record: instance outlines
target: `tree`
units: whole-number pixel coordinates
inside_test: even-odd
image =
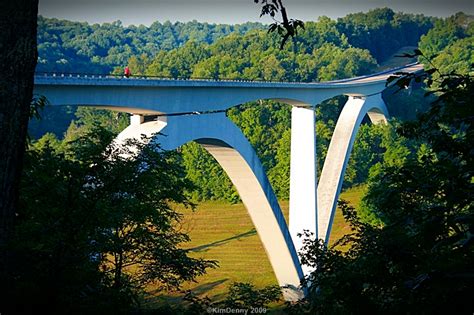
[[[315,271],[310,276],[310,299],[297,306],[313,314],[362,312],[367,313],[443,313],[455,311],[461,314],[471,314],[474,308],[471,296],[474,286],[474,237],[474,197],[473,188],[474,164],[472,152],[474,132],[471,103],[474,96],[474,84],[472,75],[442,74],[433,82],[429,73],[404,75],[396,82],[402,88],[412,81],[426,78],[437,98],[429,110],[413,122],[406,122],[396,131],[399,135],[419,143],[415,150],[407,152],[406,156],[395,164],[382,165],[370,183],[365,202],[370,204],[379,221],[375,224],[361,222],[355,210],[342,202],[344,216],[351,224],[353,233],[343,238],[333,248],[328,248],[320,241],[305,240],[303,263],[314,267]],[[337,245],[350,245],[346,253],[338,250]]]
[[[4,271],[6,254],[4,250],[4,246],[12,232],[18,205],[18,192],[27,132],[28,121],[30,116],[30,107],[33,96],[33,76],[37,59],[36,40],[36,25],[38,2],[37,0],[30,1],[20,0],[18,1],[3,1],[0,5],[0,70],[2,74],[0,81],[0,208],[0,276]],[[7,283],[0,281],[3,287]]]
[[[52,313],[81,313],[126,312],[138,306],[145,285],[152,283],[158,284],[160,288],[178,288],[183,281],[189,281],[204,273],[207,268],[215,266],[215,262],[189,257],[188,251],[181,248],[181,244],[189,240],[188,236],[179,230],[180,214],[173,210],[172,204],[191,206],[184,192],[190,189],[190,183],[184,178],[182,168],[175,162],[175,152],[163,152],[157,145],[131,140],[124,146],[111,144],[114,134],[97,127],[73,141],[62,144],[51,135],[46,135],[29,150],[22,182],[20,216],[14,239],[10,247],[15,262],[7,278],[15,280],[12,290],[3,294],[2,311],[8,306],[14,309],[29,311],[47,310]],[[127,158],[135,149],[141,152],[135,159]]]
[[[377,60],[380,63],[389,58],[395,52],[399,49],[405,46],[417,46],[420,36],[426,33],[432,27],[434,19],[420,15],[396,13],[391,9],[387,8],[377,8],[364,13],[351,13],[344,17],[338,19],[337,26],[340,33],[345,34],[350,44],[358,48],[368,49]]]
[[[104,110],[88,107],[78,107],[75,113],[75,117],[76,119],[71,122],[64,136],[64,143],[71,142],[90,133],[99,126],[107,130],[115,135],[117,135],[129,125],[129,118],[127,114],[108,110]]]
[[[283,5],[282,0],[254,0],[255,3],[261,3],[262,5],[261,16],[266,15],[270,15],[275,21],[269,27],[269,32],[277,31],[279,35],[282,36],[281,40],[280,49],[284,48],[285,44],[290,37],[293,38],[297,35],[298,31],[298,27],[304,29],[304,24],[301,20],[289,19],[287,14],[286,9]],[[281,14],[282,21],[277,21],[274,18],[277,13]]]
[[[231,203],[237,203],[240,199],[236,190],[228,176],[211,155],[200,145],[194,142],[192,142],[183,146],[181,150],[182,156],[182,164],[186,172],[186,178],[192,182],[196,188],[190,192],[193,201],[212,200],[225,200]]]
[[[419,43],[419,48],[423,51],[425,55],[429,57],[433,57],[437,54],[442,50],[456,41],[465,37],[467,37],[463,28],[460,24],[458,18],[459,16],[455,15],[445,20],[441,20],[436,22],[433,28],[425,35],[421,36],[421,39]]]

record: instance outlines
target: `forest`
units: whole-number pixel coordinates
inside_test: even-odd
[[[383,97],[392,116],[388,125],[371,125],[366,118],[359,131],[344,179],[344,189],[364,185],[365,194],[360,209],[355,210],[342,201],[341,207],[353,230],[331,248],[307,234],[302,261],[316,270],[309,276],[309,297],[297,303],[285,305],[284,312],[291,314],[434,313],[455,309],[459,314],[471,314],[474,308],[470,295],[474,286],[473,213],[472,113],[474,49],[474,17],[460,13],[445,19],[396,12],[386,7],[333,20],[326,17],[305,24],[303,29],[280,50],[280,35],[267,32],[267,26],[257,23],[222,25],[193,22],[184,23],[156,22],[149,26],[124,26],[120,23],[91,24],[38,17],[38,61],[36,72],[94,73],[122,75],[126,65],[134,75],[174,78],[245,79],[249,80],[319,82],[359,76],[417,60],[425,65],[425,73],[416,76],[402,75],[397,83],[384,91]],[[208,153],[196,143],[189,143],[176,152],[162,152],[158,148],[131,141],[128,149],[109,145],[111,141],[129,122],[126,114],[83,107],[54,108],[47,105],[47,100],[38,99],[33,108],[20,192],[19,223],[10,249],[17,254],[12,260],[14,273],[0,280],[14,283],[15,290],[7,293],[12,309],[21,305],[21,314],[44,308],[53,313],[98,313],[202,314],[209,307],[262,307],[279,300],[279,287],[255,288],[252,284],[235,283],[221,302],[210,301],[187,293],[185,304],[146,311],[141,308],[145,285],[158,282],[160,290],[174,289],[219,265],[216,261],[192,258],[180,245],[190,239],[180,228],[181,216],[173,210],[173,203],[192,208],[200,201],[215,200],[237,203],[240,198],[225,173]],[[240,105],[228,110],[227,114],[242,131],[255,149],[280,200],[289,198],[290,105],[264,100]],[[347,97],[339,95],[316,106],[317,163],[321,170],[336,121]],[[133,160],[122,158],[134,148],[144,152]],[[21,299],[26,296],[32,297],[27,304]]]

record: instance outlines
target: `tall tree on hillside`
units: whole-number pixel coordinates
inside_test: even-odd
[[[13,252],[8,275],[0,281],[8,281],[12,284],[8,291],[0,295],[0,312],[7,314],[30,314],[34,313],[65,314],[128,314],[139,305],[146,286],[152,284],[156,290],[169,289],[178,289],[183,282],[193,280],[207,269],[216,265],[213,261],[189,257],[189,251],[181,246],[190,239],[181,229],[182,215],[174,210],[175,205],[192,206],[184,192],[193,189],[189,181],[183,177],[183,168],[176,163],[177,153],[173,151],[162,151],[158,144],[131,139],[123,146],[112,143],[116,135],[97,124],[83,128],[76,139],[59,141],[49,133],[28,147],[25,158],[20,189],[20,212],[9,248]],[[127,158],[135,152],[142,152],[133,159]]]
[[[16,1],[1,1],[0,6],[0,74],[0,133],[0,249],[8,238],[14,222],[18,198],[18,189],[25,144],[32,97],[34,72],[37,58],[37,50],[36,39],[38,0],[18,0]],[[4,256],[0,251],[0,268]]]

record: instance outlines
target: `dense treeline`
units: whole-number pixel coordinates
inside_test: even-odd
[[[367,13],[359,13],[349,14],[342,18],[338,19],[337,26],[338,30],[348,38],[348,42],[353,46],[368,49],[378,62],[382,62],[388,58],[401,47],[408,46],[417,46],[420,36],[424,35],[428,30],[432,28],[435,18],[428,18],[422,15],[405,14],[400,12],[396,13],[388,8],[371,10]]]
[[[201,23],[195,21],[184,23],[179,22],[173,23],[168,21],[163,23],[156,22],[148,27],[141,25],[124,27],[119,20],[113,23],[93,24],[47,18],[38,16],[38,50],[39,56],[38,60],[37,71],[48,71],[86,73],[108,73],[116,66],[124,66],[131,56],[144,54],[151,57],[155,55],[161,50],[168,50],[179,47],[190,41],[212,43],[217,39],[233,32],[244,33],[252,29],[264,28],[260,23],[247,23],[240,25],[221,25]]]
[[[428,68],[432,68],[434,63],[441,73],[446,73],[455,72],[465,74],[469,72],[474,61],[474,17],[461,13],[457,14],[444,20],[437,21],[432,29],[425,35],[421,37],[419,48],[425,54],[427,58],[432,58],[432,64],[428,63],[425,58],[420,58],[420,61],[425,63]]]
[[[156,22],[149,26],[123,26],[120,21],[109,23],[91,25],[87,23],[46,18],[39,16],[38,21],[38,50],[39,54],[37,71],[92,72],[108,72],[115,67],[127,64],[130,57],[145,55],[149,58],[162,57],[164,52],[157,56],[162,51],[167,51],[178,48],[189,42],[201,44],[211,44],[230,34],[236,35],[221,43],[220,49],[244,45],[249,46],[248,42],[259,36],[265,39],[263,52],[269,47],[276,49],[274,42],[279,40],[277,36],[266,36],[265,31],[255,32],[238,44],[231,42],[239,41],[239,36],[254,30],[261,30],[266,27],[259,23],[249,23],[234,25],[199,23],[195,21],[186,23]],[[380,62],[386,59],[396,50],[405,46],[416,46],[420,36],[426,33],[433,25],[435,19],[422,16],[394,12],[390,9],[384,8],[362,13],[352,14],[334,21],[326,17],[320,18],[318,22],[306,22],[306,29],[295,40],[294,52],[311,54],[313,50],[326,44],[332,44],[337,47],[346,48],[352,47],[366,49]],[[301,73],[292,79],[302,81],[311,81],[315,79],[329,79],[331,75],[309,77]],[[253,79],[266,79],[262,77],[255,77],[255,73],[242,74]],[[189,74],[180,72],[167,74],[173,76],[185,76]],[[279,79],[278,76],[267,75],[267,79]],[[299,60],[299,67],[302,63],[307,64],[307,60]],[[250,50],[261,47],[250,46]],[[233,75],[234,70],[225,74]],[[237,62],[233,67],[237,67],[241,64]]]

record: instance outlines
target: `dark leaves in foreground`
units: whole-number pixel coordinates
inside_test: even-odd
[[[260,17],[267,15],[269,15],[275,22],[269,25],[268,33],[277,31],[282,38],[280,46],[280,49],[283,49],[286,43],[290,37],[293,38],[298,35],[298,28],[304,29],[304,22],[300,20],[294,19],[289,19],[287,14],[286,9],[283,5],[282,0],[254,0],[254,2],[258,4],[260,3],[262,6]],[[275,20],[275,16],[279,13],[281,14],[282,21]]]

